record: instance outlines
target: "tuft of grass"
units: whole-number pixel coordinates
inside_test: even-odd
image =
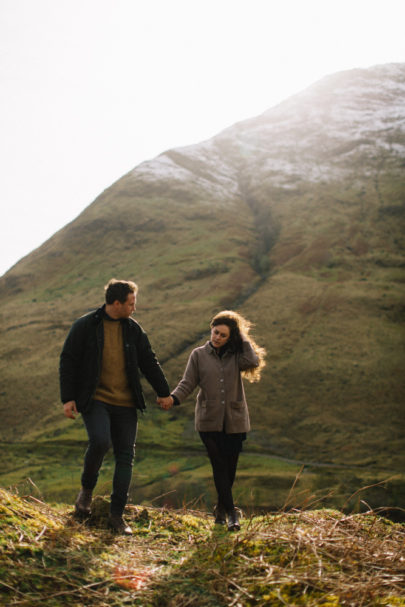
[[[0,489],[0,574],[0,604],[25,607],[41,604],[48,607],[71,606],[123,607],[128,604],[149,607],[229,606],[239,607],[295,605],[333,607],[345,606],[384,607],[405,605],[405,528],[378,516],[376,512],[346,515],[334,510],[280,512],[243,519],[240,533],[229,533],[223,528],[214,526],[212,518],[203,511],[128,506],[126,516],[134,531],[133,536],[117,536],[105,528],[109,501],[98,497],[94,520],[77,521],[66,505],[51,506],[29,495],[23,497]]]

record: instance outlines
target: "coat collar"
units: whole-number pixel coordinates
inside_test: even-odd
[[[216,350],[210,341],[207,341],[205,345],[205,349],[212,355],[219,356],[217,357],[221,358],[216,351]],[[230,346],[225,346],[225,350],[223,352],[222,356],[225,356],[234,354],[234,350],[232,346],[228,345]]]
[[[107,314],[105,310],[106,308],[106,304],[103,304],[102,306],[97,309],[94,313],[93,317],[94,321],[98,324],[104,320],[102,319],[109,318],[110,318]],[[129,321],[135,319],[128,319],[124,318],[126,319],[117,319],[118,320],[122,323],[126,325],[129,325]],[[111,320],[115,320],[116,319],[111,319]]]

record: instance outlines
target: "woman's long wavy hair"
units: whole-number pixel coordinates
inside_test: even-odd
[[[237,312],[230,310],[224,310],[215,315],[212,319],[210,325],[211,328],[215,326],[223,324],[229,327],[230,333],[229,343],[233,346],[236,351],[242,351],[243,345],[242,336],[247,338],[259,359],[258,366],[247,369],[242,372],[242,376],[251,382],[258,382],[261,377],[261,372],[266,363],[265,358],[266,352],[265,348],[258,346],[254,339],[248,334],[253,324]]]

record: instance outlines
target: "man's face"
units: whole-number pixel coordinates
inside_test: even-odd
[[[116,313],[118,318],[128,318],[132,315],[136,308],[136,293],[129,293],[125,302],[123,303],[116,301],[114,303]]]

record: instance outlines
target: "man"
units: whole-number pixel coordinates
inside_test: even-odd
[[[160,397],[170,396],[168,384],[146,334],[141,327],[131,316],[135,309],[138,287],[134,282],[111,279],[105,288],[105,304],[100,308],[78,319],[72,326],[64,344],[60,359],[60,387],[65,416],[73,419],[80,412],[87,430],[89,442],[85,457],[81,480],[82,486],[75,503],[77,515],[88,516],[91,511],[92,492],[97,482],[99,471],[106,453],[112,443],[115,461],[115,467],[108,525],[117,532],[128,534],[133,532],[123,519],[132,474],[137,426],[137,410],[146,409],[140,381],[139,369]]]

